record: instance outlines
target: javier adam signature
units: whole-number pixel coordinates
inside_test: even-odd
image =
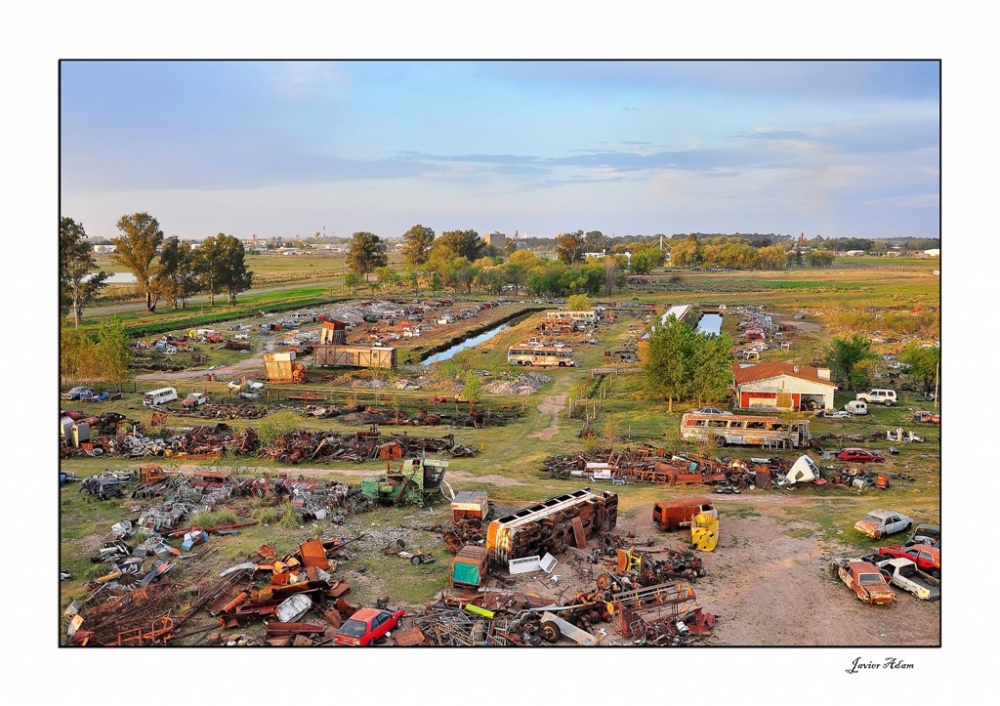
[[[864,663],[860,657],[854,659],[850,669],[844,670],[849,674],[854,674],[861,671],[872,670],[910,669],[914,669],[914,665],[892,657],[888,657],[881,663],[869,661]]]

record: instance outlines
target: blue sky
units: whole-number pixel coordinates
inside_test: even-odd
[[[600,230],[606,233],[768,232],[845,237],[939,237],[939,66],[937,62],[795,62],[791,61],[697,62],[104,62],[68,61],[61,64],[61,211],[95,235],[114,236],[120,215],[145,210],[157,217],[165,234],[193,238],[224,232],[243,237],[306,236],[316,231],[345,236],[362,229],[395,238],[417,222],[440,232],[457,228],[548,236],[567,230]]]

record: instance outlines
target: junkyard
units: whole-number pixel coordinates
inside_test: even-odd
[[[466,316],[447,323],[452,347],[487,329],[493,337],[462,353],[465,374],[439,374],[443,364],[402,364],[382,353],[361,363],[317,364],[316,347],[352,349],[352,357],[392,349],[402,316],[417,316],[388,302],[305,313],[281,326],[239,323],[213,342],[220,347],[246,329],[250,350],[228,366],[194,358],[173,371],[141,370],[131,386],[94,403],[100,388],[65,393],[60,412],[60,644],[71,646],[339,646],[359,644],[388,647],[715,646],[932,646],[940,644],[940,559],[934,601],[889,585],[894,568],[878,547],[905,544],[913,526],[940,521],[940,425],[927,410],[937,408],[895,374],[900,397],[895,405],[872,404],[863,414],[837,413],[855,394],[837,391],[835,403],[822,367],[772,362],[765,373],[812,386],[746,411],[668,407],[645,396],[641,360],[648,354],[640,335],[669,308],[652,302],[636,309],[608,299],[591,323],[553,328],[558,303],[452,307]],[[710,306],[734,339],[734,401],[768,394],[747,371],[746,350],[785,357],[820,340],[822,316],[796,319],[796,309]],[[528,372],[507,362],[507,347],[537,336],[579,347],[573,365]],[[849,590],[836,568],[867,557],[894,600],[875,605]],[[888,507],[907,520],[885,534],[856,530],[863,516]],[[194,332],[169,344],[205,346],[213,332]],[[157,350],[158,341],[139,341],[137,350]],[[470,374],[482,382],[470,397]]]

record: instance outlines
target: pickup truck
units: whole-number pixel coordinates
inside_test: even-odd
[[[893,558],[880,561],[876,564],[890,583],[912,594],[919,599],[933,601],[939,599],[941,593],[939,580],[920,570],[913,561],[903,558]]]
[[[182,402],[182,406],[186,408],[191,408],[203,405],[209,402],[207,394],[195,392],[191,392]]]
[[[833,576],[843,581],[848,587],[852,589],[860,600],[870,605],[889,605],[894,602],[895,594],[891,589],[877,566],[861,559],[833,559],[831,565]]]

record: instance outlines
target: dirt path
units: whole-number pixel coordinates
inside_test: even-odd
[[[546,441],[552,438],[559,431],[558,422],[558,415],[561,410],[565,408],[567,400],[567,396],[564,394],[556,396],[544,396],[538,407],[539,414],[551,414],[552,418],[550,427],[528,434],[526,438],[535,438]]]
[[[135,379],[141,381],[145,380],[166,381],[186,380],[203,378],[209,372],[216,375],[220,379],[224,380],[230,376],[235,377],[248,370],[263,370],[265,351],[261,351],[251,356],[231,365],[216,367],[210,370],[206,369],[187,370],[176,372],[155,372],[136,375]]]

